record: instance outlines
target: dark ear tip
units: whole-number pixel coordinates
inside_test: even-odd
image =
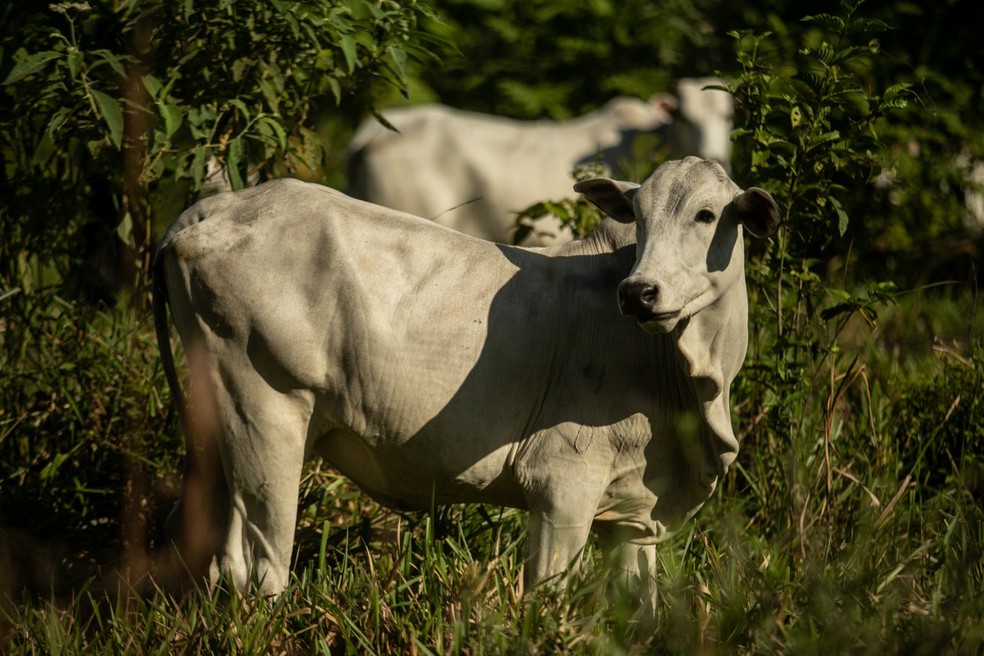
[[[778,215],[778,206],[770,194],[766,191],[757,187],[750,187],[739,195],[738,201],[742,206],[743,211],[747,209],[751,211],[759,210],[761,211],[772,207]]]
[[[634,183],[617,181],[606,178],[592,178],[577,182],[573,187],[575,191],[582,194],[586,200],[592,203],[613,219],[623,222],[629,222],[635,220],[632,198],[639,186]]]
[[[735,199],[736,207],[740,220],[752,234],[758,237],[766,237],[774,233],[779,227],[781,223],[781,216],[778,205],[769,193],[760,188],[750,187]]]
[[[581,193],[589,192],[602,186],[609,181],[598,178],[589,178],[587,179],[576,182],[573,186],[574,191]]]

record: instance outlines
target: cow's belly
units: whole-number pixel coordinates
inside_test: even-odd
[[[521,508],[525,507],[525,500],[509,466],[514,454],[514,445],[506,444],[465,462],[458,456],[469,446],[416,438],[411,438],[399,444],[381,444],[346,429],[335,429],[324,435],[314,446],[314,451],[380,503],[402,510],[426,510],[434,504],[465,503],[484,503]]]

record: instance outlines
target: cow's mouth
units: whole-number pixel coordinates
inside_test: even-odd
[[[657,313],[648,313],[637,318],[641,321],[659,321],[671,319],[678,317],[680,313],[680,309],[675,311]]]
[[[675,326],[681,314],[680,309],[675,311],[646,313],[639,314],[635,317],[639,325],[646,331],[650,333],[666,333],[671,331]]]

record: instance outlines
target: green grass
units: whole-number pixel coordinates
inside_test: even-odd
[[[851,324],[838,338],[838,348],[805,360],[794,406],[781,407],[750,371],[736,387],[735,426],[743,441],[739,459],[697,517],[660,548],[658,627],[651,633],[640,628],[632,601],[608,581],[604,555],[593,543],[567,589],[521,589],[525,514],[488,507],[463,506],[405,515],[382,509],[322,463],[310,463],[302,485],[293,580],[276,600],[181,588],[161,527],[176,494],[181,439],[166,409],[166,394],[149,326],[124,310],[92,314],[51,297],[32,296],[7,315],[0,406],[0,527],[0,652],[12,654],[332,653],[463,654],[543,653],[624,654],[844,653],[971,654],[984,650],[984,351],[979,341],[981,317],[970,291],[957,288],[903,296],[898,307],[882,307],[877,330]]]

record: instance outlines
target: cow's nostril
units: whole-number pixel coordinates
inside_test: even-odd
[[[653,308],[657,304],[659,296],[659,290],[658,286],[636,281],[630,282],[626,281],[618,287],[618,300],[622,312],[627,315],[637,315],[651,313]]]
[[[646,306],[650,308],[655,305],[658,298],[658,288],[655,286],[648,286],[640,291],[640,301]]]

